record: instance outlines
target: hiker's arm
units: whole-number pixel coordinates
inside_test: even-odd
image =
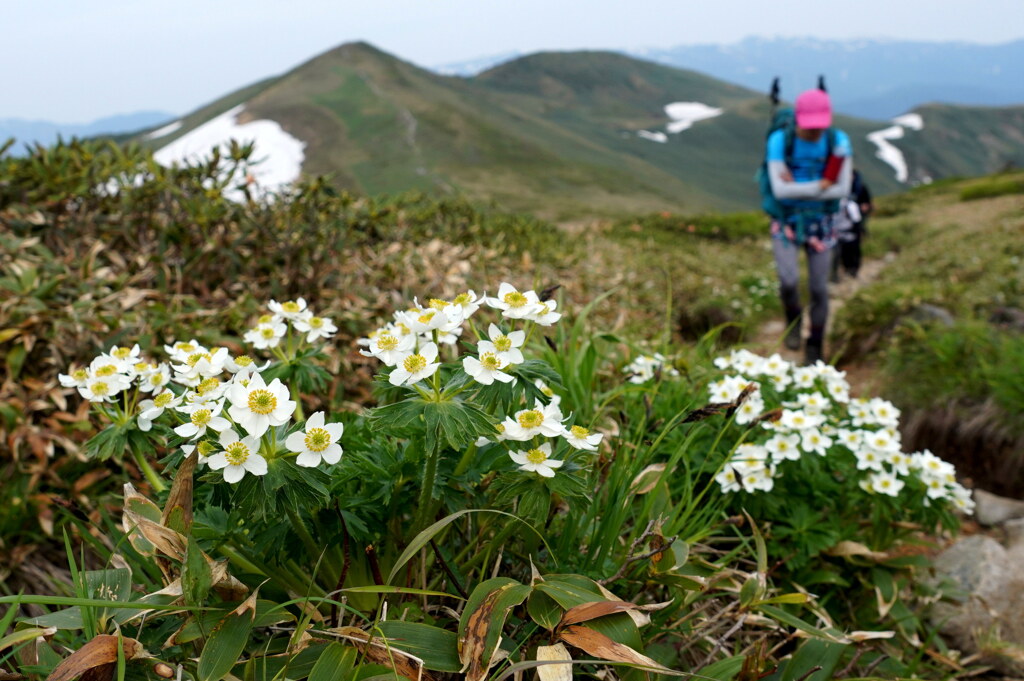
[[[768,160],[767,165],[769,178],[773,194],[778,199],[817,199],[821,190],[819,181],[793,181],[789,170],[784,161],[774,160]]]
[[[824,200],[837,200],[845,197],[849,195],[852,189],[853,165],[850,158],[846,158],[843,162],[838,176],[835,183],[829,186],[813,198]]]

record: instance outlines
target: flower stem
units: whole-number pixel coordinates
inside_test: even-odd
[[[322,550],[318,548],[316,544],[302,520],[293,508],[286,506],[286,512],[290,521],[292,526],[309,553],[309,559],[315,561],[320,554]]]
[[[132,456],[147,480],[156,492],[163,492],[166,488],[166,486],[157,473],[150,465],[141,453],[131,449]]]
[[[475,443],[468,446],[456,467],[454,473],[455,476],[459,476],[465,473],[474,457],[477,451],[477,447]]]
[[[426,451],[418,508],[418,516],[414,528],[414,536],[427,527],[430,523],[433,516],[433,490],[436,477],[439,454],[439,447],[435,445]]]

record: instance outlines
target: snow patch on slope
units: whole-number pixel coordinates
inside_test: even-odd
[[[656,131],[641,130],[636,133],[641,138],[650,140],[655,142],[664,143],[668,143],[668,137],[664,132]]]
[[[891,142],[895,140],[902,139],[905,134],[905,129],[920,131],[924,126],[923,119],[919,113],[909,113],[897,117],[891,120],[895,125],[867,134],[867,140],[877,147],[876,157],[891,166],[894,170],[897,181],[903,183],[907,182],[909,175],[908,167],[902,151]]]
[[[175,132],[182,127],[182,120],[177,120],[145,135],[145,139],[152,140],[167,136]]]
[[[244,109],[244,105],[239,105],[199,126],[154,153],[154,159],[162,165],[169,166],[176,163],[194,164],[208,159],[213,148],[220,147],[225,157],[232,139],[244,144],[253,143],[252,165],[245,169],[252,180],[262,191],[277,192],[289,185],[299,178],[304,157],[305,143],[288,134],[277,122],[269,120],[255,120],[240,124],[237,119]],[[230,190],[224,194],[229,198],[237,200],[243,197],[241,190]]]
[[[723,113],[723,109],[714,107],[698,102],[674,102],[665,105],[664,109],[671,121],[666,127],[667,131],[674,134],[690,128],[695,122],[719,116]]]

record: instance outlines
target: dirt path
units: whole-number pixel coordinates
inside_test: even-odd
[[[843,275],[838,284],[830,284],[830,302],[827,337],[837,313],[848,299],[861,288],[875,281],[880,273],[892,260],[894,256],[890,254],[886,257],[864,260],[856,279]],[[767,321],[761,325],[748,344],[751,350],[763,355],[769,355],[777,352],[787,360],[798,362],[803,361],[803,350],[793,351],[786,348],[782,342],[785,326],[784,320],[780,318]],[[853,394],[859,396],[877,394],[878,382],[875,368],[872,362],[868,361],[842,367],[851,386]],[[809,322],[805,314],[803,337],[807,337]]]

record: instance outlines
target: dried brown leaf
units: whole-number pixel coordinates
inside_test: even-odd
[[[586,627],[573,625],[568,627],[559,633],[561,640],[582,650],[593,657],[611,661],[628,663],[656,670],[663,673],[677,674],[676,673],[630,647],[617,642],[602,634]]]
[[[118,635],[99,635],[84,645],[58,665],[48,677],[46,681],[68,681],[89,672],[92,679],[108,679],[112,674],[118,658]],[[129,660],[145,656],[145,652],[142,646],[137,640],[130,638],[122,638],[125,659]]]

